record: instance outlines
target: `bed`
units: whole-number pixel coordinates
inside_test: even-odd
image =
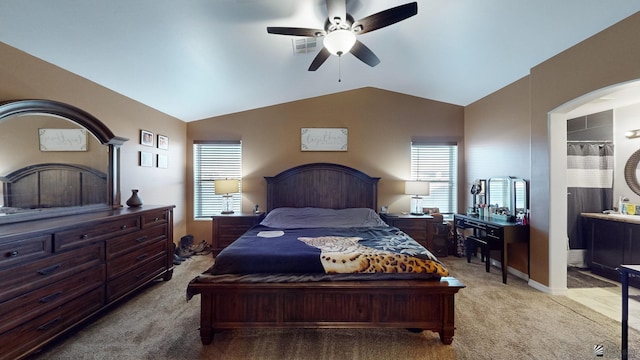
[[[216,330],[252,327],[340,328],[388,327],[405,328],[415,331],[430,330],[438,333],[443,344],[451,344],[454,334],[454,296],[464,285],[458,280],[448,275],[446,268],[426,271],[395,273],[398,267],[379,273],[354,273],[349,271],[333,274],[333,270],[315,271],[312,264],[300,272],[292,273],[292,268],[284,268],[282,273],[274,273],[272,268],[263,268],[264,262],[287,263],[281,260],[267,261],[281,250],[263,256],[265,262],[224,261],[224,255],[240,245],[254,244],[259,241],[269,244],[279,240],[280,232],[291,233],[300,238],[321,238],[325,235],[314,226],[299,234],[293,228],[281,229],[264,222],[253,228],[219,254],[213,267],[191,281],[187,289],[187,299],[197,294],[201,295],[200,336],[203,344],[211,344]],[[336,164],[315,163],[297,166],[272,177],[267,177],[267,217],[281,209],[318,209],[342,211],[353,209],[374,211],[377,207],[377,183],[379,179],[352,168]],[[380,224],[374,229],[399,237],[413,249],[409,254],[411,259],[416,257],[431,265],[440,263],[424,248],[414,248],[418,244],[396,228]],[[226,268],[229,263],[252,263],[241,270]],[[310,246],[307,250],[324,256],[324,250]],[[311,262],[302,259],[292,266],[297,268]],[[375,235],[370,239],[358,235],[356,242],[374,240]],[[354,231],[349,226],[335,231]],[[333,260],[320,260],[323,266]],[[340,232],[334,236],[350,237]],[[264,239],[257,241],[261,232]],[[300,243],[299,247],[310,245]]]

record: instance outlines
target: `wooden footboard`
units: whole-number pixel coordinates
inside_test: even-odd
[[[387,327],[430,330],[438,333],[443,344],[451,344],[454,333],[454,296],[464,285],[456,278],[446,277],[439,281],[419,280],[377,281],[350,281],[295,283],[222,283],[192,281],[189,285],[189,292],[201,295],[201,319],[200,334],[203,345],[211,343],[215,330],[252,327],[325,328],[350,328]]]

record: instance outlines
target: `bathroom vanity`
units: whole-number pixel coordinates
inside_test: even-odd
[[[640,264],[640,216],[634,215],[591,213],[581,213],[587,247],[587,264],[593,273],[620,282],[620,274],[618,269],[621,264]],[[629,284],[635,287],[640,287],[640,280],[632,277]]]

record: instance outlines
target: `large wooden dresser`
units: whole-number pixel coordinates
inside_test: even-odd
[[[173,272],[173,206],[144,206],[139,208],[126,208],[10,224],[0,226],[0,351],[0,359],[13,359],[26,357],[71,328],[79,324],[143,286],[159,278],[170,280]]]

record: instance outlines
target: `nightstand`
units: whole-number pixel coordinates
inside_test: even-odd
[[[252,227],[260,222],[264,218],[264,213],[235,213],[231,214],[222,214],[212,216],[212,252],[214,257],[221,251]]]
[[[389,213],[391,214],[380,214],[380,217],[390,226],[397,227],[430,251],[434,255],[437,257],[442,257],[447,256],[448,248],[447,250],[446,242],[443,244],[434,244],[434,226],[440,225],[435,222],[433,217],[429,215],[410,215]]]

